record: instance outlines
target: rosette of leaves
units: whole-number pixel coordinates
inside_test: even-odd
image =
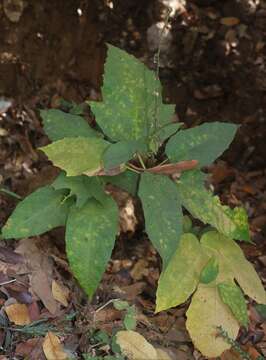
[[[213,122],[182,130],[180,123],[173,122],[174,106],[163,103],[160,83],[155,74],[134,57],[109,44],[102,91],[103,101],[89,103],[98,125],[92,128],[82,115],[81,109],[65,112],[55,109],[41,111],[44,128],[52,143],[41,149],[55,165],[62,170],[53,183],[37,190],[20,202],[2,229],[2,235],[5,239],[27,237],[41,234],[58,226],[66,226],[66,249],[69,262],[73,273],[90,298],[97,288],[111,255],[118,230],[118,208],[106,185],[111,184],[140,198],[145,216],[145,230],[162,259],[163,265],[157,292],[157,312],[185,302],[194,293],[188,313],[187,327],[196,346],[206,356],[217,356],[228,347],[227,343],[216,335],[215,327],[222,326],[232,338],[236,337],[239,325],[247,326],[247,318],[243,291],[259,303],[265,303],[265,293],[253,268],[245,259],[235,240],[250,241],[247,216],[243,208],[232,209],[223,205],[205,186],[205,176],[200,168],[210,164],[223,153],[233,139],[237,128],[234,124]],[[218,231],[205,234],[200,241],[186,228],[183,234],[183,207],[194,217],[211,226]]]

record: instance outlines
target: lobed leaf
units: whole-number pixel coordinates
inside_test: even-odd
[[[157,128],[169,123],[174,112],[174,105],[166,105],[162,103],[161,90],[160,81],[156,79],[155,73],[147,68],[144,64],[131,55],[109,44],[107,58],[105,65],[105,71],[102,91],[103,99],[103,103],[90,102],[91,108],[96,117],[96,120],[105,134],[114,141],[129,140],[138,140],[146,137],[156,130],[154,118],[157,118]],[[158,114],[154,114],[155,104],[155,94],[158,90]]]
[[[90,127],[90,126],[84,118],[80,116],[74,114],[66,113],[60,110],[56,109],[51,109],[49,110],[41,110],[40,112],[44,125],[44,129],[50,140],[55,141],[70,137],[97,137],[102,135]]]
[[[193,296],[190,306],[186,314],[187,318],[186,327],[196,348],[207,358],[215,358],[220,356],[223,352],[231,347],[229,343],[221,337],[217,336],[218,332],[217,328],[220,327],[227,332],[231,339],[236,339],[239,330],[239,326],[237,321],[234,317],[230,310],[221,300],[216,287],[213,287],[204,285],[200,285]]]
[[[219,294],[224,304],[228,305],[231,310],[233,314],[241,325],[245,326],[247,329],[249,321],[246,302],[243,294],[240,288],[232,281],[226,281],[228,282],[223,282],[219,284],[218,283],[218,288]]]
[[[171,162],[177,162],[185,160],[198,160],[200,166],[205,166],[210,164],[226,150],[234,138],[238,126],[234,124],[216,122],[211,123],[206,123],[193,128],[180,131],[169,140],[166,146],[166,153]]]
[[[73,176],[80,175],[84,173],[92,175],[98,171],[102,168],[102,154],[109,144],[109,143],[99,138],[74,137],[76,138],[65,138],[61,140],[56,141],[51,144],[41,148],[41,149],[48,157],[52,161],[54,165],[66,171],[67,176]]]
[[[165,268],[176,249],[179,243],[181,232],[182,234],[182,210],[175,184],[168,177],[160,175],[155,175],[150,173],[144,172],[141,176],[139,188],[139,196],[140,196],[144,212],[145,220],[145,229],[150,239],[162,258],[164,267]]]
[[[55,190],[62,189],[69,189],[69,196],[76,196],[76,207],[82,207],[86,203],[89,198],[94,198],[101,202],[104,201],[106,196],[104,190],[105,185],[103,180],[96,177],[89,177],[85,175],[75,176],[66,176],[65,172],[61,172],[59,175],[51,185]]]
[[[66,228],[66,249],[69,262],[72,270],[75,276],[90,298],[92,297],[101,279],[103,273],[110,258],[118,229],[118,209],[116,204],[111,197],[106,196],[105,202],[101,204],[95,200],[90,200],[81,208],[72,208],[69,215]]]
[[[245,257],[241,249],[236,242],[215,231],[211,231],[204,234],[201,239],[201,244],[208,255],[216,257],[219,263],[219,274],[217,278],[217,282],[222,282],[235,279],[246,294],[257,302],[262,304],[266,304],[266,294],[260,279],[252,265]]]
[[[182,204],[194,217],[199,219],[203,222],[212,225],[221,233],[231,238],[250,242],[248,221],[246,211],[242,208],[237,208],[231,209],[227,206],[222,205],[218,197],[213,195],[212,192],[207,190],[204,184],[205,174],[198,170],[183,172],[177,187],[178,193],[181,200]]]
[[[91,192],[89,188],[90,182],[90,178],[84,175],[78,176],[66,176],[65,172],[61,172],[55,180],[51,185],[55,190],[62,189],[66,189],[70,190],[69,195],[70,196],[75,196],[76,198],[76,203],[77,207],[80,207],[84,205],[91,196]]]
[[[37,190],[28,196],[22,201],[19,203],[5,225],[2,229],[2,234],[5,239],[14,238],[20,238],[39,235],[56,227],[65,225],[70,206],[74,203],[71,199],[65,200],[66,194],[65,190],[55,190],[48,185]]]
[[[159,279],[156,297],[156,312],[169,309],[170,308],[179,305],[187,300],[190,295],[195,291],[199,281],[200,271],[206,262],[207,258],[203,251],[197,238],[192,234],[188,233],[181,236],[180,243],[173,255],[166,268],[161,275]]]

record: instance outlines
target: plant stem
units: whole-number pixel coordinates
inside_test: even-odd
[[[15,193],[11,191],[4,188],[0,188],[0,192],[6,193],[6,194],[15,198],[19,200],[23,199],[22,198],[22,197]]]
[[[137,152],[137,156],[143,169],[146,169],[146,167],[142,158],[140,154],[138,153]]]
[[[126,169],[128,169],[130,171],[134,172],[138,174],[139,174],[141,173],[132,167],[127,165],[125,165]]]

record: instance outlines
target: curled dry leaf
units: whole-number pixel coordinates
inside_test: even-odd
[[[59,339],[56,335],[51,332],[48,332],[45,337],[43,344],[43,350],[47,360],[65,360],[69,358],[63,348],[62,344],[61,344]]]
[[[119,331],[116,336],[116,340],[120,347],[123,355],[127,356],[128,360],[156,360],[158,359],[156,350],[143,336],[136,332],[131,330],[129,331]]]
[[[20,325],[22,326],[30,324],[31,322],[28,309],[26,305],[24,304],[12,304],[10,305],[5,307],[5,311],[10,321],[16,324],[16,325]]]
[[[66,307],[68,306],[69,290],[64,286],[53,280],[52,283],[52,292],[54,299],[61,303],[62,305]]]

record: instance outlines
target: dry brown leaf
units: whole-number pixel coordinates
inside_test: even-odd
[[[134,331],[119,331],[116,336],[116,340],[120,347],[123,355],[127,356],[129,360],[158,360],[156,349],[141,335]]]
[[[158,348],[157,350],[156,348],[157,355],[157,359],[160,360],[172,360],[172,359],[166,351],[162,349]]]
[[[221,360],[240,360],[242,359],[240,355],[232,349],[225,351],[221,356]]]
[[[64,360],[68,359],[68,357],[64,350],[62,345],[60,342],[59,338],[54,334],[52,332],[48,332],[45,337],[43,344],[43,350],[47,360]]]
[[[61,303],[62,305],[66,307],[68,306],[69,290],[69,289],[55,281],[54,279],[52,282],[52,292],[54,299]]]
[[[40,344],[40,342],[41,338],[31,338],[24,342],[20,342],[16,345],[15,354],[16,356],[20,356],[27,359],[33,359],[32,355],[33,355],[36,349]]]
[[[240,20],[238,18],[234,17],[224,17],[220,19],[220,23],[226,26],[234,26],[239,24],[240,22]]]
[[[148,271],[147,267],[148,265],[148,261],[144,259],[139,259],[136,263],[133,268],[130,272],[131,277],[135,280],[140,280],[144,275],[148,275]]]
[[[52,292],[52,283],[53,267],[51,262],[46,253],[45,253],[37,246],[38,242],[37,239],[34,240],[32,238],[21,240],[18,247],[17,246],[16,252],[23,255],[26,260],[27,265],[30,272],[31,272],[30,279],[31,288],[29,289],[43,302],[44,306],[48,309],[51,314],[55,314],[59,309],[59,305],[54,298]]]
[[[26,325],[31,323],[31,322],[28,309],[26,305],[24,304],[12,304],[10,305],[5,307],[5,311],[10,321],[16,324],[17,325],[22,325],[20,326]]]

